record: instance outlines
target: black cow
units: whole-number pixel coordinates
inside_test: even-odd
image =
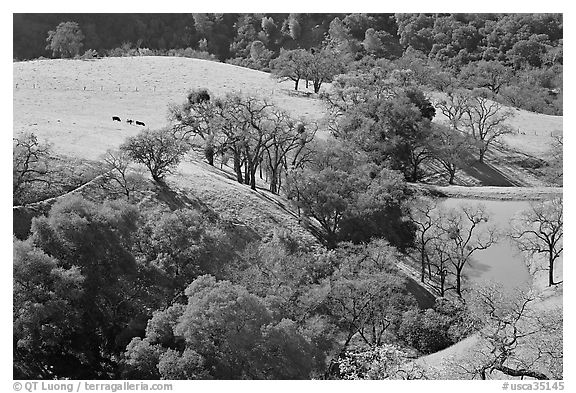
[[[135,121],[136,125],[145,126],[145,123],[144,123],[140,121],[137,120]]]
[[[119,117],[115,116],[114,117],[113,115],[112,120],[115,121],[121,122],[121,119]]]
[[[132,124],[134,121],[132,119],[128,119],[125,121],[129,124]]]

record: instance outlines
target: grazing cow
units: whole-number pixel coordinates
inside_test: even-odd
[[[132,119],[128,119],[125,121],[129,124],[132,124],[134,121]]]
[[[145,123],[144,123],[140,121],[137,120],[135,121],[136,125],[145,126]]]
[[[114,117],[113,115],[112,120],[115,121],[121,122],[121,119],[119,117],[115,116]]]

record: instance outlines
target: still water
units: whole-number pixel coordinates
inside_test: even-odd
[[[501,235],[498,242],[486,250],[476,251],[473,255],[473,262],[464,269],[468,284],[473,284],[488,281],[494,281],[509,289],[526,284],[531,280],[522,256],[507,236]],[[483,204],[489,215],[488,225],[496,226],[499,231],[506,233],[509,228],[509,223],[512,217],[530,206],[528,201],[509,201],[479,200],[451,198],[442,201],[441,205],[448,208],[458,208],[463,204],[472,205]]]

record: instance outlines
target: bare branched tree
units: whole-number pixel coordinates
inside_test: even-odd
[[[510,377],[531,378],[541,380],[562,379],[562,311],[560,307],[544,311],[536,306],[539,299],[533,292],[519,287],[511,293],[494,284],[476,288],[468,302],[471,309],[484,321],[485,325],[479,332],[480,339],[465,361],[456,366],[465,377],[488,379],[493,378],[496,371]]]
[[[513,132],[512,128],[506,124],[506,120],[512,116],[512,112],[506,109],[504,105],[491,99],[490,95],[484,91],[479,89],[470,93],[459,91],[447,94],[448,99],[440,100],[437,104],[440,110],[447,118],[451,128],[469,133],[475,139],[479,154],[479,161],[483,162],[486,153],[491,145],[498,140],[502,136]]]
[[[103,180],[102,187],[111,193],[115,195],[119,194],[125,196],[128,201],[137,190],[141,189],[145,181],[143,175],[132,165],[132,161],[126,151],[116,151],[108,150],[103,159],[105,166],[105,172],[103,176]]]
[[[14,203],[19,203],[27,188],[33,184],[38,183],[49,185],[49,182],[46,177],[48,173],[48,160],[50,153],[50,145],[40,142],[34,133],[23,133],[13,139],[13,193]]]
[[[512,133],[512,129],[504,122],[511,116],[511,112],[505,110],[503,105],[495,101],[493,101],[482,95],[474,95],[469,102],[470,102],[466,109],[464,120],[464,125],[471,133],[478,143],[479,155],[479,161],[483,162],[485,154],[491,145],[503,135]]]
[[[215,150],[214,141],[216,137],[217,130],[213,125],[212,120],[220,102],[217,100],[212,100],[209,92],[205,89],[196,89],[188,92],[187,99],[182,105],[170,105],[168,117],[172,124],[172,130],[177,137],[187,141],[192,140],[195,136],[203,140],[202,147],[206,159],[209,165],[214,165],[214,160]]]
[[[437,230],[440,218],[438,214],[438,205],[435,199],[421,197],[415,200],[411,205],[409,217],[410,221],[416,226],[416,237],[415,246],[418,252],[421,266],[421,282],[425,282],[426,271],[428,271],[428,278],[432,279],[430,256],[432,252],[431,245],[434,239],[438,238],[439,234]]]
[[[538,255],[544,255],[546,259],[546,264],[544,270],[548,270],[548,285],[551,286],[561,283],[562,281],[554,282],[554,269],[555,263],[561,255],[563,251],[563,206],[561,197],[552,200],[531,204],[530,208],[512,220],[510,237],[514,240],[519,250],[523,252],[532,258]],[[538,270],[538,266],[532,266],[534,270]],[[531,261],[536,263],[539,261]]]
[[[442,232],[442,237],[446,243],[445,256],[452,266],[452,272],[455,276],[456,285],[455,289],[458,296],[462,297],[462,281],[464,269],[470,262],[474,253],[478,251],[486,249],[493,245],[497,240],[497,234],[495,228],[486,228],[486,230],[480,232],[481,225],[488,222],[489,217],[483,204],[475,206],[463,206],[457,210],[453,210],[443,213],[439,227]]]

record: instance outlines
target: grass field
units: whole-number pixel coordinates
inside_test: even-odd
[[[127,124],[124,120],[128,118],[143,121],[151,130],[167,125],[167,110],[170,102],[183,102],[189,89],[205,87],[218,96],[233,91],[270,99],[296,117],[302,117],[310,121],[319,121],[324,111],[322,104],[318,99],[293,95],[292,84],[287,82],[277,83],[269,74],[226,64],[194,59],[158,57],[140,57],[136,58],[109,58],[93,61],[69,60],[46,60],[14,63],[14,134],[24,131],[33,131],[42,139],[49,141],[54,152],[76,158],[98,159],[108,149],[118,147],[126,137],[135,135],[144,128]],[[188,158],[169,179],[172,195],[158,195],[169,205],[174,199],[194,201],[217,214],[223,220],[235,222],[237,231],[255,231],[250,237],[266,237],[280,228],[295,234],[308,243],[316,241],[287,208],[286,202],[262,189],[254,192],[232,180],[226,172],[205,165],[199,160]],[[123,122],[113,122],[111,116],[119,116]]]
[[[86,61],[80,60],[42,60],[13,63],[14,133],[22,131],[33,131],[40,137],[50,140],[59,153],[86,158],[97,158],[109,148],[118,146],[126,137],[137,134],[143,127],[126,124],[125,119],[141,120],[151,129],[161,128],[167,124],[168,103],[180,103],[184,101],[188,90],[206,87],[214,94],[221,95],[234,91],[249,95],[255,95],[271,100],[297,118],[303,118],[309,121],[319,121],[325,111],[320,99],[294,95],[292,82],[278,83],[266,73],[227,64],[195,59],[172,57],[124,57]],[[122,123],[112,121],[112,116],[120,116]]]

